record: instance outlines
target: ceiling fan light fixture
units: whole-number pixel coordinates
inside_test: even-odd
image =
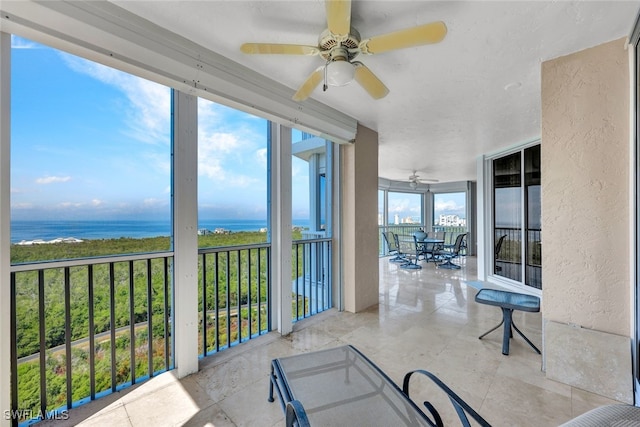
[[[355,69],[353,65],[349,62],[345,60],[335,60],[328,63],[326,67],[327,79],[327,84],[334,86],[343,86],[349,84],[354,78],[355,73]]]
[[[411,180],[409,184],[412,189],[416,189],[418,185],[418,184],[415,180]]]

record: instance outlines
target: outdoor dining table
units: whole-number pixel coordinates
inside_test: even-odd
[[[407,244],[414,244],[433,245],[444,244],[445,240],[443,239],[428,238],[422,239],[415,239],[415,241],[413,236],[409,237],[404,236],[400,241]],[[417,248],[415,248],[416,252],[416,258],[414,262],[410,262],[400,265],[401,268],[415,269],[419,269],[422,267],[417,264],[418,259],[417,252]]]

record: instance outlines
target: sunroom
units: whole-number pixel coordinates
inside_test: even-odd
[[[323,2],[64,2],[5,1],[1,4],[0,61],[0,335],[8,345],[0,347],[0,398],[4,425],[29,424],[49,417],[52,424],[91,422],[91,413],[107,412],[114,423],[257,425],[262,419],[230,403],[262,407],[265,426],[282,421],[278,408],[266,404],[266,369],[271,358],[349,342],[359,345],[399,382],[406,367],[426,361],[485,417],[497,425],[509,419],[521,425],[557,425],[596,406],[612,402],[635,403],[637,376],[637,255],[636,34],[633,27],[639,6],[631,2],[527,2],[518,4],[467,2],[353,2],[353,25],[374,34],[430,21],[444,20],[454,43],[409,48],[405,56],[371,56],[361,60],[381,74],[393,95],[374,101],[357,85],[320,87],[304,102],[292,101],[294,72],[319,64],[281,62],[282,57],[243,56],[238,47],[281,26],[293,28],[290,40],[280,33],[269,41],[287,43],[325,23]],[[12,262],[18,247],[13,238],[21,194],[15,184],[19,147],[15,83],[27,75],[16,75],[18,39],[159,85],[166,101],[163,154],[164,222],[168,225],[159,248]],[[215,155],[203,163],[205,120],[227,109],[263,126],[254,149],[262,163],[246,164],[246,171],[260,169],[260,178],[249,182],[260,192],[264,229],[257,239],[217,247],[214,225],[203,224],[203,190],[210,190],[201,175],[216,168]],[[379,233],[395,223],[389,193],[408,194],[418,203],[420,228],[435,229],[440,195],[462,192],[468,249],[460,270],[446,272],[428,264],[419,272],[407,273],[388,263]],[[406,74],[391,78],[400,61],[415,59],[424,75],[432,51],[440,73],[453,71],[442,61],[468,56],[477,62],[478,73],[487,71],[485,55],[474,56],[461,40],[481,38],[488,53],[521,59],[521,52],[501,50],[502,39],[522,37],[506,24],[496,25],[506,33],[474,35],[493,15],[523,23],[539,42],[530,46],[535,62],[512,68],[507,60],[503,71],[522,70],[482,86],[470,73],[450,75],[466,95],[431,89],[431,99],[414,91]],[[542,312],[517,318],[542,349],[542,357],[519,345],[508,358],[499,354],[499,343],[473,340],[499,316],[472,303],[476,289],[470,282],[539,296]],[[85,305],[86,347],[77,350],[73,307]],[[468,130],[451,118],[447,103],[469,114]],[[149,412],[166,415],[164,419],[126,414],[133,401]],[[429,121],[405,110],[422,106],[427,113],[445,112]],[[544,36],[560,36],[564,27],[568,38],[553,50]],[[427,346],[408,355],[399,337]],[[297,227],[296,203],[308,210],[303,227]],[[151,403],[160,391],[175,390],[154,408]],[[20,326],[33,319],[33,335],[26,339]],[[36,373],[27,382],[24,378],[28,355]],[[507,417],[514,395],[524,408]],[[53,167],[40,176],[66,181]],[[46,70],[31,70],[29,77],[47,80]],[[134,186],[137,175],[115,167]],[[295,200],[296,186],[305,186],[305,200]],[[50,313],[47,304],[56,299],[63,311]],[[21,400],[28,388],[35,390],[36,401]],[[479,100],[492,97],[502,107],[484,111],[491,102]],[[493,368],[490,374],[475,364],[474,357]],[[511,381],[527,384],[525,388],[510,391]],[[193,391],[208,387],[205,401]],[[427,179],[412,186],[411,174]],[[380,17],[401,16],[393,25]],[[101,160],[85,156],[90,168]],[[48,340],[55,324],[58,341]],[[495,243],[506,234],[500,253]],[[226,368],[240,379],[224,377]],[[562,400],[562,409],[547,407]],[[248,191],[238,198],[254,198]]]

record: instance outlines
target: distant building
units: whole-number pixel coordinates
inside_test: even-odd
[[[397,214],[395,214],[394,217],[394,225],[399,225],[400,223],[399,215]]]
[[[466,220],[463,218],[461,218],[457,215],[451,215],[441,214],[436,224],[441,226],[445,226],[460,227],[466,226]]]

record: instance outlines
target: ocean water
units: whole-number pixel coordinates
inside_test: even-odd
[[[94,221],[51,221],[11,221],[11,242],[15,243],[40,239],[46,241],[58,238],[97,239],[111,239],[123,237],[136,238],[167,236],[171,234],[170,221],[144,221],[128,220]],[[212,231],[219,227],[231,231],[258,231],[262,228],[267,228],[267,220],[223,219],[212,219],[210,220],[201,220],[198,228],[205,228]],[[309,220],[293,220],[294,226],[309,227]]]

